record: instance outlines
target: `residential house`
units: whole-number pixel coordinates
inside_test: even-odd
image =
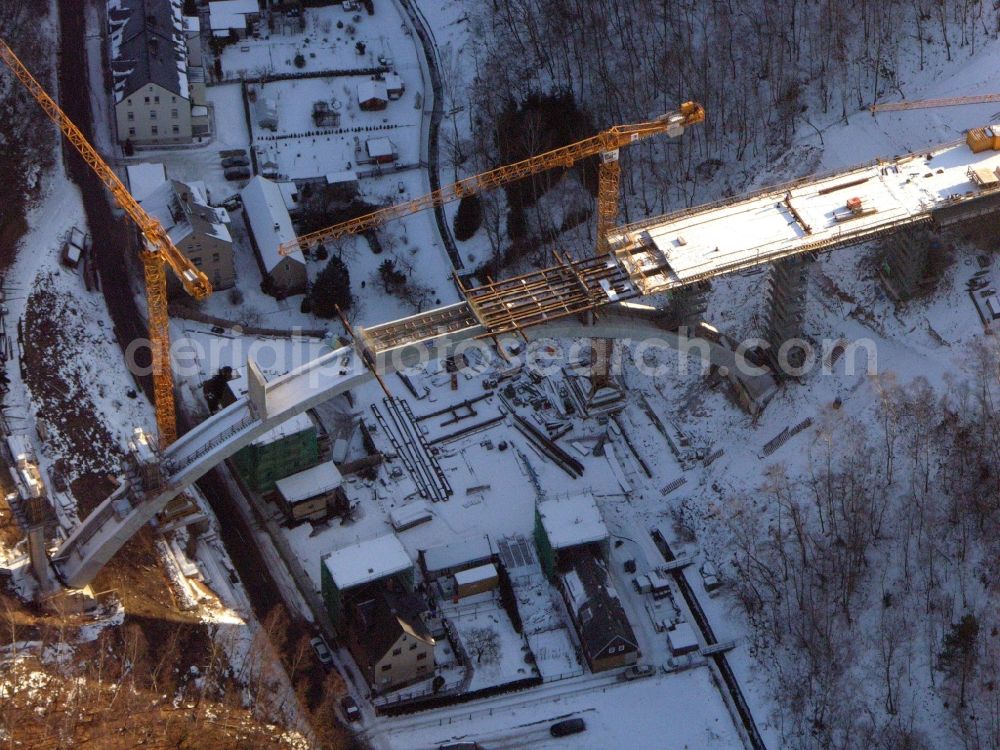
[[[246,38],[253,30],[255,24],[259,22],[261,13],[258,0],[212,0],[209,4],[209,23],[212,36],[217,37],[226,37],[235,36],[240,39]]]
[[[499,557],[487,535],[480,535],[456,540],[449,543],[418,551],[418,561],[425,579],[432,580],[453,575],[459,572],[499,561]]]
[[[377,111],[386,109],[389,100],[389,96],[385,81],[377,80],[369,80],[361,81],[357,86],[358,103],[361,110],[366,111]]]
[[[589,493],[575,495],[553,498],[537,503],[534,536],[539,561],[543,570],[550,579],[554,579],[557,566],[563,554],[583,549],[590,549],[606,558],[609,533],[593,495]]]
[[[332,462],[326,461],[299,472],[277,480],[275,484],[275,493],[278,504],[290,521],[319,520],[325,518],[333,507],[343,482],[340,472]]]
[[[190,65],[182,10],[182,0],[108,0],[109,54],[112,75],[118,141],[138,145],[153,145],[187,143],[196,135],[206,134],[209,129],[209,117],[206,105],[203,70]],[[197,85],[190,84],[192,73]]]
[[[397,150],[391,140],[386,137],[367,139],[366,146],[367,161],[370,163],[381,164],[390,164],[396,161],[398,154]]]
[[[414,595],[374,588],[369,596],[353,603],[348,620],[348,645],[357,663],[375,692],[390,691],[433,676],[435,667],[435,641],[421,618],[424,607],[422,601]]]
[[[560,560],[560,587],[591,671],[598,672],[635,663],[638,655],[638,643],[621,602],[610,580],[604,563],[589,550],[577,550],[563,555]]]
[[[226,209],[209,206],[206,187],[202,183],[167,180],[150,192],[144,183],[139,192],[147,194],[140,202],[147,212],[161,222],[174,244],[210,281],[215,291],[233,287],[236,281],[233,251],[233,242],[229,228],[230,220]],[[183,291],[179,281],[173,274],[168,274],[168,293],[178,297]]]
[[[390,100],[400,99],[405,91],[405,85],[400,75],[396,73],[389,73],[384,76],[387,95]]]
[[[306,292],[308,282],[304,257],[301,251],[297,250],[287,255],[282,255],[280,250],[283,243],[295,241],[296,236],[281,190],[277,183],[256,175],[241,192],[245,221],[262,275],[270,286],[273,294],[279,298]]]
[[[378,582],[382,589],[395,589],[413,591],[414,566],[398,538],[393,533],[378,537],[346,546],[325,555],[321,562],[321,592],[331,620],[338,632],[342,632],[351,603],[369,598],[368,585]]]

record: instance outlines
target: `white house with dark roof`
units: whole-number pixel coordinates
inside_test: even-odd
[[[286,255],[280,255],[281,244],[295,240],[296,236],[282,192],[277,183],[260,176],[255,176],[241,192],[246,225],[248,229],[262,275],[269,280],[276,295],[285,296],[306,292],[307,278],[305,259],[300,249]]]
[[[183,0],[108,0],[109,47],[118,140],[138,145],[150,145],[188,143],[196,135],[206,134],[209,129],[209,116],[205,101],[203,70],[189,66],[187,41],[189,36],[182,13]]]

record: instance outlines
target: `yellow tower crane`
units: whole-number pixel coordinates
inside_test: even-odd
[[[584,140],[464,179],[413,200],[389,206],[368,214],[302,236],[281,246],[280,253],[285,255],[377,227],[391,220],[471,195],[480,193],[556,167],[569,167],[586,157],[600,155],[597,229],[598,251],[605,250],[607,232],[615,225],[618,212],[620,169],[618,157],[620,148],[663,132],[675,138],[688,126],[702,122],[705,117],[704,107],[694,102],[685,102],[678,110],[646,122],[616,126]]]
[[[210,282],[173,243],[159,221],[149,215],[134,198],[111,168],[87,140],[82,133],[47,93],[4,41],[0,38],[0,57],[34,98],[45,113],[58,127],[112,194],[116,202],[139,228],[144,238],[145,249],[140,256],[143,264],[148,312],[148,325],[152,359],[155,409],[161,447],[171,444],[177,438],[176,417],[170,356],[169,320],[165,268],[167,264],[190,295],[198,299],[206,298],[212,291]]]

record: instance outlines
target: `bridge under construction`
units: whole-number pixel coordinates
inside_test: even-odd
[[[534,334],[625,336],[620,322],[613,326],[592,325],[603,309],[620,319],[629,299],[678,290],[714,277],[826,249],[848,246],[919,224],[948,225],[994,212],[1000,205],[1000,150],[977,148],[970,140],[763,189],[752,194],[682,211],[611,230],[607,252],[581,260],[558,255],[556,266],[463,290],[464,301],[399,320],[359,329],[353,342],[268,383],[251,361],[249,394],[216,414],[160,452],[139,432],[132,444],[130,473],[119,489],[81,522],[51,560],[58,578],[67,586],[83,587],[131,536],[193,482],[230,455],[290,417],[377,376],[434,357],[445,357],[467,339]]]

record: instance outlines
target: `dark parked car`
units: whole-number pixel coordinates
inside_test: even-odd
[[[586,728],[586,724],[582,718],[571,718],[556,723],[550,726],[550,734],[554,737],[561,737],[583,732]]]
[[[346,695],[340,701],[341,706],[347,719],[352,722],[359,721],[361,718],[361,712],[356,702],[352,696]]]
[[[221,162],[223,167],[227,168],[232,167],[244,167],[249,166],[249,161],[246,157],[240,156],[232,156],[230,157],[223,158]]]
[[[237,180],[248,179],[251,177],[249,168],[245,167],[232,167],[224,170],[224,175],[226,180],[234,181]]]

